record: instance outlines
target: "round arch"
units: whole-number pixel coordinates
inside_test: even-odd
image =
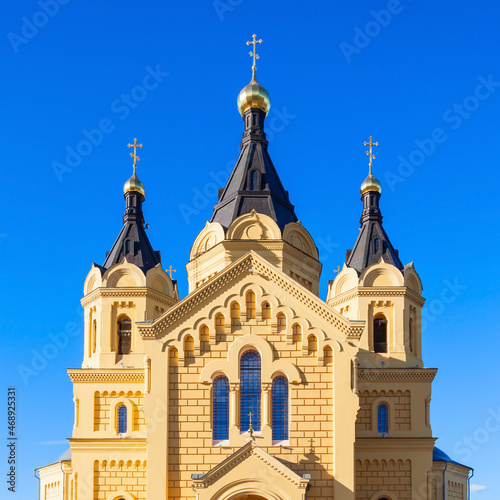
[[[252,500],[293,500],[275,485],[270,483],[264,483],[263,481],[255,480],[247,481],[234,483],[228,486],[225,486],[211,497],[212,500],[247,500],[250,495]]]

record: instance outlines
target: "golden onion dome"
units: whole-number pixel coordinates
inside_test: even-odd
[[[375,191],[379,193],[381,193],[381,185],[378,179],[377,179],[373,176],[371,172],[368,176],[363,182],[361,186],[360,191],[361,195],[369,191]]]
[[[267,114],[270,108],[270,98],[266,89],[257,82],[255,75],[255,73],[250,83],[242,89],[238,96],[237,103],[238,109],[242,117],[243,117],[245,111],[250,108],[258,108],[262,110]]]
[[[134,168],[134,172],[131,178],[127,180],[125,184],[124,185],[124,193],[135,191],[141,193],[144,198],[145,194],[145,191],[144,186],[137,176],[135,166]]]

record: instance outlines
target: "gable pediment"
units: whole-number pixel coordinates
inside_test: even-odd
[[[328,326],[330,330],[337,331],[342,338],[349,338],[356,339],[360,337],[364,328],[364,322],[358,321],[351,321],[341,315],[317,296],[300,285],[290,277],[253,251],[249,252],[233,263],[172,307],[161,316],[150,322],[136,323],[140,334],[145,339],[152,339],[161,337],[167,331],[192,316],[206,303],[213,302],[215,297],[224,293],[230,288],[235,281],[251,274],[264,280],[263,286],[267,288],[279,288],[281,303],[297,303]],[[283,296],[287,294],[287,301]]]
[[[295,489],[305,490],[310,481],[309,477],[300,476],[280,461],[256,445],[253,441],[249,441],[226,459],[205,473],[192,475],[193,482],[196,489],[205,489],[210,488],[214,491],[224,489],[224,485],[229,484],[234,485],[238,484],[242,486],[257,482],[272,484],[283,492],[290,489]]]

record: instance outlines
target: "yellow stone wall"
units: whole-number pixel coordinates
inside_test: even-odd
[[[464,485],[460,483],[452,481],[448,481],[448,498],[451,500],[464,500]]]
[[[148,497],[146,490],[146,482],[147,466],[146,461],[118,460],[106,461],[108,460],[100,461],[96,460],[94,463],[94,500],[108,500],[110,493],[117,491],[126,491],[132,494],[138,500],[146,500]]]
[[[376,419],[374,419],[374,403],[385,401],[389,402],[389,414],[392,410],[395,416],[389,415],[389,419],[394,422],[394,430],[411,430],[411,402],[410,391],[387,391],[383,390],[379,391],[373,390],[371,391],[362,391],[359,396],[360,398],[360,408],[356,422],[356,431],[376,429]]]
[[[123,391],[118,392],[114,391],[109,392],[107,391],[102,392],[96,391],[94,395],[94,431],[106,431],[114,429],[116,416],[113,411],[117,404],[122,401],[131,403],[132,413],[132,431],[146,431],[146,426],[143,408],[143,396],[141,392]]]
[[[286,462],[291,469],[298,473],[309,473],[314,486],[308,493],[308,498],[323,498],[333,494],[333,378],[331,366],[318,366],[318,356],[303,354],[301,342],[288,343],[286,332],[272,335],[270,326],[257,326],[254,321],[252,330],[259,328],[259,334],[273,344],[280,358],[294,363],[304,375],[304,384],[290,386],[290,410],[289,445],[279,446],[262,446],[259,442],[260,438],[258,433],[256,441],[265,451]],[[185,356],[184,366],[178,360],[176,350],[171,351],[169,373],[170,377],[169,390],[170,413],[169,424],[169,496],[172,500],[192,497],[191,474],[205,472],[232,454],[236,447],[214,445],[212,439],[211,386],[202,386],[199,382],[203,367],[215,358],[225,358],[230,345],[248,329],[247,322],[241,321],[241,330],[218,336],[216,344],[202,343],[200,357]],[[246,436],[241,437],[244,445]]]
[[[394,494],[398,500],[412,500],[411,467],[411,461],[377,460],[363,460],[365,461],[356,460],[356,481],[357,485],[356,500],[368,500],[372,499],[375,493],[383,491]]]

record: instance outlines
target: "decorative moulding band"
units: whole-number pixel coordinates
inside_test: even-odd
[[[285,275],[281,271],[274,269],[259,257],[250,252],[232,265],[234,266],[220,273],[196,290],[189,296],[169,309],[161,319],[151,324],[137,324],[140,335],[145,339],[151,339],[162,334],[165,330],[190,313],[198,306],[209,299],[213,299],[229,282],[240,277],[245,272],[252,268],[254,272],[268,279],[306,306],[313,312],[334,326],[346,336],[358,337],[364,328],[359,325],[353,325],[329,306],[325,304],[313,294],[296,286],[296,282],[291,278]]]
[[[437,372],[437,369],[416,369],[412,370],[396,369],[393,370],[389,369],[384,370],[382,369],[377,369],[369,370],[359,369],[358,374],[359,381],[369,381],[367,382],[376,381],[399,382],[415,381],[426,382],[432,382]]]
[[[77,383],[97,383],[101,382],[108,383],[108,382],[125,383],[135,382],[140,383],[144,383],[144,372],[128,372],[120,370],[121,371],[95,371],[91,369],[82,369],[84,370],[72,371],[68,371],[68,374],[72,382]]]

